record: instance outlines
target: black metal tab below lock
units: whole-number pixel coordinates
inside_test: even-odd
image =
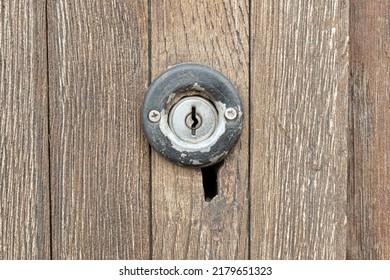
[[[240,98],[237,91],[233,85],[223,74],[209,66],[191,63],[174,65],[157,77],[150,86],[145,97],[141,114],[141,118],[144,132],[151,146],[163,156],[176,163],[182,165],[202,167],[215,164],[225,157],[237,141],[242,131],[243,117],[243,112]]]

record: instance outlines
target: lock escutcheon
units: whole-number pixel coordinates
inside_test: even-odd
[[[235,144],[242,132],[243,114],[241,102],[237,91],[230,81],[218,71],[208,66],[198,64],[189,63],[173,66],[156,78],[150,86],[145,97],[141,114],[141,119],[146,137],[153,148],[166,158],[181,165],[202,167],[214,164],[223,159]]]

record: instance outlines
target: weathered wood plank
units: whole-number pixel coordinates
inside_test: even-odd
[[[348,1],[303,1],[254,1],[252,17],[252,58],[251,109],[252,113],[251,136],[251,258],[284,259],[345,259],[346,237],[347,144],[348,104],[347,100],[348,80]]]
[[[48,129],[47,95],[46,28],[45,1],[0,1],[0,259],[50,259],[50,227]]]
[[[51,148],[52,171],[53,259],[115,259],[150,258],[149,236],[149,149],[141,131],[140,110],[148,79],[148,9],[146,0],[132,1],[49,1],[49,37]]]
[[[349,171],[350,177],[348,197],[349,212],[348,219],[349,223],[347,257],[353,259],[390,259],[390,28],[390,2],[385,0],[366,2],[351,0],[351,43],[350,122],[351,133],[350,150],[350,166]]]
[[[152,257],[156,259],[242,259],[248,257],[248,203],[247,199],[248,177],[248,120],[246,120],[244,131],[236,147],[225,161],[218,174],[218,195],[209,202],[205,202],[201,170],[197,169],[180,167],[163,159],[154,150],[152,154],[152,214],[153,250]],[[168,66],[184,62],[196,62],[210,65],[224,73],[239,88],[245,112],[248,112],[248,81],[249,9],[247,0],[201,1],[190,0],[184,1],[165,0],[167,1],[151,1],[152,41],[152,77],[165,70]]]

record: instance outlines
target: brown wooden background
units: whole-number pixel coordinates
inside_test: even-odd
[[[257,1],[253,0],[155,0],[76,0],[0,0],[0,259],[352,259],[390,259],[390,1],[330,0]],[[189,61],[208,64],[223,72],[239,88],[246,115],[244,130],[239,142],[217,172],[218,195],[209,202],[205,202],[201,170],[179,167],[161,158],[155,151],[151,151],[141,129],[140,108],[149,83],[170,65]]]

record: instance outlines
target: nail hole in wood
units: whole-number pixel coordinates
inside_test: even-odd
[[[203,185],[204,191],[205,200],[206,202],[210,202],[217,194],[218,196],[218,172],[220,168],[223,164],[223,160],[221,162],[214,165],[202,168],[201,167]]]

